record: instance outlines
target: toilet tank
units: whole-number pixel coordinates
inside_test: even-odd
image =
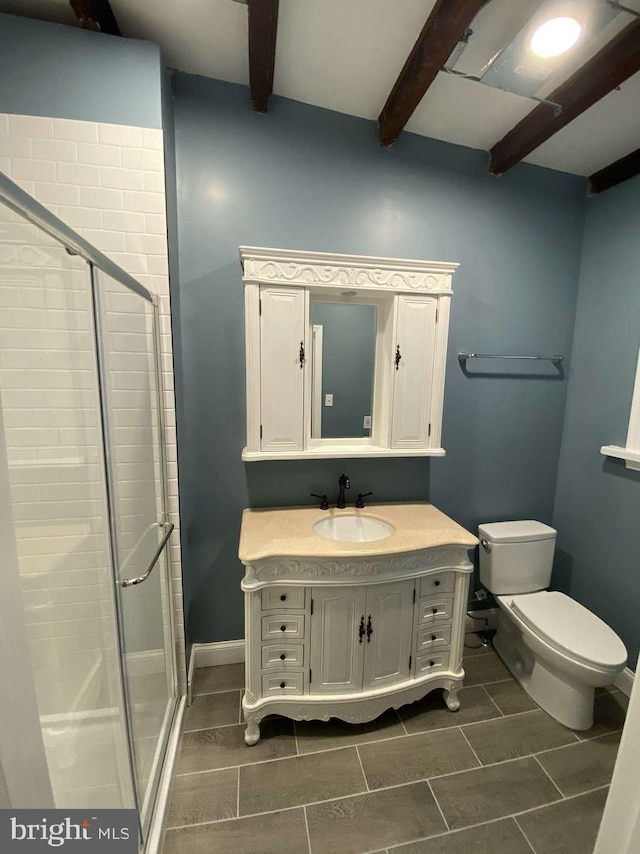
[[[536,521],[526,520],[483,524],[479,526],[480,582],[491,592],[498,595],[527,593],[546,589],[550,583],[557,531],[551,527]]]

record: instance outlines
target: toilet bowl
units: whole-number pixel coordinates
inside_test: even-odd
[[[594,689],[612,683],[624,668],[627,660],[626,648],[616,633],[592,612],[565,594],[545,590],[550,581],[556,531],[542,523],[528,521],[495,523],[480,526],[480,580],[494,594],[500,609],[497,634],[494,639],[494,647],[514,676],[535,702],[563,725],[576,730],[589,729],[593,724]]]

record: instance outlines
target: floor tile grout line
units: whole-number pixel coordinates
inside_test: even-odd
[[[554,787],[559,793],[563,799],[567,799],[565,795],[560,788],[555,782],[551,776],[544,767],[536,755],[534,753],[533,757],[545,775],[547,777]]]
[[[306,833],[307,837],[307,841],[309,854],[312,854],[310,835],[306,805],[303,805],[303,811],[305,822]]]
[[[310,807],[361,796],[369,794],[363,791],[346,795],[334,797],[323,800],[283,807],[257,813],[251,813],[241,816],[237,819],[219,819],[185,825],[175,825],[166,830],[175,830],[216,824],[269,815],[273,813],[280,813]],[[576,798],[581,797],[596,791],[609,788],[609,783],[569,797],[547,802],[515,813],[509,814],[454,830],[448,832],[453,832],[492,823],[501,819],[523,815],[533,811],[566,802]],[[397,784],[381,789],[373,790],[372,794],[391,789],[395,789],[435,780],[441,778],[427,778],[407,783]],[[407,843],[399,843],[395,846],[388,846],[391,850]],[[433,837],[423,837],[415,841],[420,841]],[[442,836],[447,835],[443,833],[434,836]]]
[[[513,815],[512,818],[522,835],[531,850],[533,854],[537,854],[531,842],[517,819],[516,815]]]
[[[489,700],[495,707],[499,713],[499,715],[503,717],[507,717],[509,715],[505,715],[496,702],[486,689],[485,685],[481,685],[482,690]],[[489,684],[491,683],[486,683]]]
[[[237,790],[236,817],[239,818],[240,816],[239,805],[240,807],[240,766],[238,766],[237,783]]]
[[[367,788],[367,792],[371,792],[369,785],[367,777],[364,768],[359,750],[357,745],[355,745],[356,752],[359,762],[366,788]]]
[[[463,729],[461,725],[458,729],[459,729],[463,738],[471,750],[474,756],[478,763],[478,767],[484,767],[483,763],[470,742]]]
[[[613,730],[585,739],[580,739],[576,742],[571,742],[565,745],[561,745],[557,747],[541,750],[531,755],[540,756],[552,752],[568,748],[575,747],[578,745],[585,745],[597,740],[605,738],[612,735],[615,735],[622,732],[622,728]]]
[[[556,805],[567,801],[608,787],[609,786],[603,786],[574,795],[562,800],[558,800],[542,804],[522,811],[501,816],[484,821],[451,830],[447,833],[440,833],[414,840],[416,842],[429,841],[450,835],[452,836],[463,832],[495,823],[507,819],[511,818],[517,821],[517,816],[521,816],[534,811]],[[402,842],[388,847],[389,854],[406,845],[408,843]]]
[[[448,822],[444,814],[443,810],[429,781],[427,781],[428,786],[435,803],[447,829],[447,832],[450,832],[450,827]]]

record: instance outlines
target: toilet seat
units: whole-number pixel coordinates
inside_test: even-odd
[[[535,593],[516,595],[512,597],[510,604],[513,611],[534,633],[560,652],[579,662],[607,670],[618,671],[626,663],[627,655],[626,649],[622,641],[610,627],[588,609],[566,595],[559,592],[540,591]]]

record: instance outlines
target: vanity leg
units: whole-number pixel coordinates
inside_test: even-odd
[[[246,728],[244,736],[245,742],[248,746],[256,745],[260,738],[260,722],[259,718],[252,716],[246,716]]]
[[[461,686],[459,683],[452,683],[446,690],[445,688],[444,696],[446,704],[449,710],[453,712],[459,710],[461,703],[457,696],[459,690]]]

